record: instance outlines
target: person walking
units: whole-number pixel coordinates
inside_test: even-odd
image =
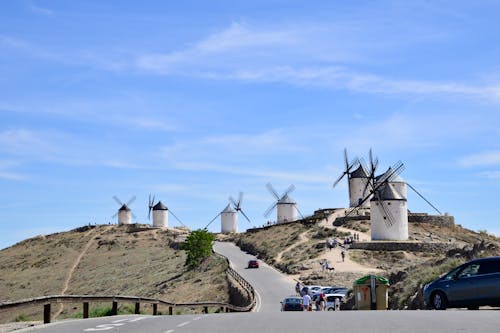
[[[304,311],[312,311],[311,297],[310,297],[308,293],[305,293],[303,296],[303,305]]]
[[[342,250],[341,252],[342,262],[346,261],[345,260],[345,250]]]

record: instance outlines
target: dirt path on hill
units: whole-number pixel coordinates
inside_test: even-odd
[[[298,235],[299,241],[286,248],[282,251],[276,256],[276,262],[279,263],[283,260],[282,259],[283,254],[304,243],[308,241],[309,239],[306,235],[308,231],[306,231]]]
[[[85,246],[82,250],[69,271],[66,279],[63,285],[63,288],[60,295],[64,295],[69,287],[69,284],[74,272],[78,266],[81,260],[95,239],[99,234],[97,234],[90,238],[86,245]],[[61,313],[63,311],[64,305],[61,303],[59,307],[59,310],[54,314],[53,319],[56,319]],[[96,230],[97,229],[92,229],[88,232],[87,232],[86,236],[92,235]]]

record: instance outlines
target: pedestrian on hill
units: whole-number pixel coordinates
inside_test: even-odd
[[[346,261],[345,260],[345,252],[343,249],[341,252],[342,262]]]
[[[296,293],[299,295],[301,295],[300,290],[301,292],[302,287],[299,281],[298,281],[295,287]]]

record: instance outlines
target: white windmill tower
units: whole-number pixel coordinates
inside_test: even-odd
[[[348,180],[349,202],[349,207],[368,208],[370,203],[367,200],[360,205],[359,204],[366,196],[369,192],[368,184],[369,178],[368,172],[367,172],[365,167],[360,163],[358,159],[354,159],[351,163],[349,163],[346,149],[344,149],[344,155],[345,169],[341,175],[337,179],[333,185],[334,189],[338,183],[347,175]]]
[[[363,202],[370,201],[370,213],[371,235],[372,240],[408,240],[408,217],[407,198],[397,191],[399,185],[400,187],[402,179],[398,176],[404,169],[403,163],[399,162],[382,175],[378,177],[374,177],[378,161],[374,162],[370,153],[370,160],[371,168],[369,184],[371,188],[370,193],[363,200]]]
[[[137,196],[133,196],[127,203],[123,203],[117,196],[113,196],[113,198],[117,203],[120,207],[117,213],[112,216],[114,219],[117,215],[118,217],[118,224],[120,225],[127,224],[131,224],[131,221],[132,217],[136,218],[136,217],[131,211],[129,207],[135,200]]]
[[[148,206],[149,208],[148,215],[148,219],[152,218],[151,217],[151,212],[153,212],[153,227],[167,228],[169,223],[169,218],[168,214],[170,213],[180,224],[186,227],[186,225],[180,221],[174,213],[166,206],[159,200],[155,205],[155,195],[151,199],[151,195],[149,195],[149,202]]]
[[[221,233],[238,233],[238,212],[241,212],[242,214],[249,223],[251,223],[249,218],[247,216],[243,211],[241,206],[243,198],[243,192],[239,192],[238,201],[235,201],[230,195],[229,199],[229,203],[222,212],[219,213],[215,218],[211,220],[205,228],[207,228],[211,223],[217,219],[217,217],[221,216]]]
[[[280,197],[277,192],[274,188],[271,183],[267,183],[266,187],[273,196],[275,197],[276,201],[265,211],[264,216],[268,217],[275,207],[277,208],[277,223],[281,223],[295,221],[297,220],[297,213],[301,214],[297,207],[297,203],[288,195],[296,188],[293,184],[289,186],[287,190]]]

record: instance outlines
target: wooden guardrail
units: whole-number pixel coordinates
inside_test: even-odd
[[[177,303],[169,302],[159,299],[142,297],[117,295],[113,296],[93,295],[52,295],[33,298],[10,302],[0,302],[0,311],[10,309],[34,305],[44,304],[44,323],[50,323],[51,319],[51,303],[83,303],[83,319],[89,318],[89,303],[106,302],[112,302],[112,315],[118,315],[118,302],[135,303],[135,313],[140,314],[140,303],[152,304],[153,308],[153,315],[158,315],[158,305],[168,306],[168,315],[173,315],[174,308],[182,308],[189,307],[202,308],[204,313],[208,313],[208,307],[217,307],[223,312],[247,312],[252,310],[256,303],[255,292],[252,286],[238,273],[228,265],[227,274],[232,276],[243,289],[247,291],[250,297],[250,303],[246,306],[238,306],[231,304],[220,302],[207,302]]]

